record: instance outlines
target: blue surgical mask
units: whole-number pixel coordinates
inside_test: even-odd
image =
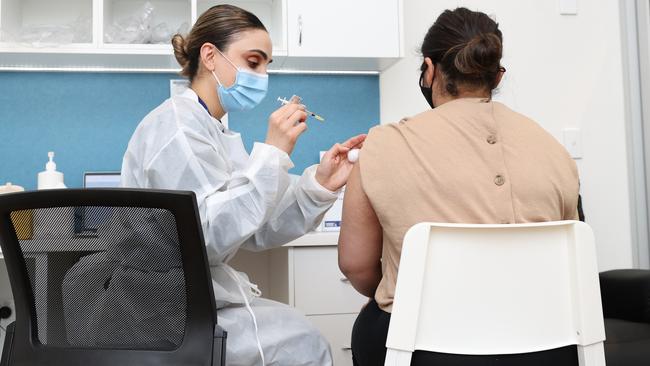
[[[268,87],[268,75],[264,74],[260,74],[238,67],[219,50],[216,50],[237,70],[235,82],[231,87],[225,87],[216,75],[214,71],[211,71],[218,84],[217,90],[221,104],[225,112],[251,110],[261,102],[266,95]]]

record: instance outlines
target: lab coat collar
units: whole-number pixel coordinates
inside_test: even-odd
[[[215,118],[202,106],[200,104],[198,100],[199,98],[195,91],[190,88],[188,88],[178,96],[181,96],[179,97],[190,99],[201,106],[201,109],[218,125],[219,129],[222,133],[226,133],[227,128],[226,128],[220,120]]]

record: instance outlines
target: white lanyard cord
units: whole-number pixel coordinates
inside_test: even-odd
[[[228,275],[234,280],[244,301],[246,308],[251,316],[253,323],[255,331],[255,335],[258,349],[262,362],[262,366],[265,366],[265,362],[263,350],[261,344],[259,337],[258,331],[258,327],[255,315],[251,307],[247,297],[240,284],[240,282],[244,282],[253,291],[256,296],[260,296],[261,294],[260,290],[256,286],[240,276],[236,271],[226,264],[223,268]]]

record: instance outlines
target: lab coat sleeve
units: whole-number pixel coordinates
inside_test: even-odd
[[[251,237],[244,243],[243,248],[255,251],[277,247],[293,240],[307,233],[318,225],[326,212],[338,198],[338,192],[332,192],[321,186],[314,177],[318,165],[313,165],[305,170],[301,177],[291,176],[292,183],[285,193],[268,221]]]
[[[288,155],[275,147],[261,143],[255,144],[248,159],[239,169],[228,173],[226,158],[219,155],[212,143],[193,131],[180,130],[173,139],[162,148],[145,170],[149,187],[167,189],[190,190],[195,192],[210,261],[223,262],[246,242],[249,249],[260,249],[280,245],[303,234],[316,224],[318,219],[335,199],[323,200],[325,194],[334,195],[318,188],[308,175],[293,183],[288,171],[293,165]]]

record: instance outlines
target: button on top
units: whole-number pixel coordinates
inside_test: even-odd
[[[502,186],[505,182],[505,177],[504,177],[501,175],[497,175],[494,180],[494,183],[498,186]]]
[[[487,138],[487,142],[490,144],[495,144],[497,141],[497,139],[495,135],[489,135]]]

